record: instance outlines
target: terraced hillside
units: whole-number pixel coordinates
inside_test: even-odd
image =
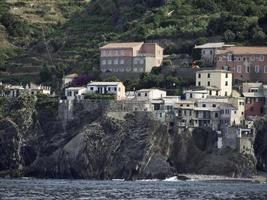
[[[203,43],[209,41],[224,41],[238,44],[265,45],[267,39],[266,34],[267,17],[263,18],[267,11],[267,1],[263,0],[153,0],[97,0],[80,3],[68,3],[73,1],[63,1],[66,3],[58,3],[58,1],[48,1],[52,3],[43,5],[37,1],[25,1],[21,8],[16,4],[19,9],[15,9],[14,3],[7,5],[11,6],[9,13],[20,16],[32,27],[34,25],[36,37],[32,37],[31,42],[21,46],[18,56],[14,57],[8,61],[6,79],[25,80],[30,78],[26,76],[32,75],[36,80],[45,81],[50,76],[49,84],[53,79],[61,77],[63,73],[71,72],[86,73],[90,74],[98,71],[98,66],[99,54],[98,47],[110,41],[157,41],[166,49],[165,54],[175,54],[186,53],[191,54],[192,47],[196,44]],[[11,43],[17,46],[17,43],[11,40]],[[40,79],[39,75],[40,70],[42,75]],[[22,39],[26,40],[27,36]]]

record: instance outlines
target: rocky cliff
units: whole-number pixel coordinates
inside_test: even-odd
[[[58,118],[57,107],[57,100],[41,97],[37,100],[31,97],[21,97],[13,101],[8,100],[1,104],[2,114],[0,124],[0,170],[4,175],[16,171],[23,175],[37,177],[66,178],[79,178],[102,179],[124,178],[129,180],[145,178],[164,178],[181,172],[186,173],[216,174],[234,176],[249,176],[255,172],[255,161],[253,157],[239,154],[231,150],[227,150],[223,152],[218,152],[215,147],[216,141],[216,136],[211,130],[197,129],[192,132],[186,130],[182,133],[177,132],[166,125],[155,120],[151,114],[146,112],[121,113],[121,117],[116,117],[102,110],[87,110],[82,108],[76,109],[73,120],[69,121],[66,125]]]

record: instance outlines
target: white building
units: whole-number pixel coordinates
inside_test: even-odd
[[[205,64],[210,65],[214,65],[216,60],[216,51],[220,49],[222,49],[228,47],[235,46],[233,45],[228,45],[222,42],[218,43],[208,43],[201,45],[195,46],[194,49],[198,49],[201,50],[201,60],[203,60]]]
[[[137,101],[147,101],[155,99],[162,99],[160,98],[166,97],[166,91],[161,90],[157,89],[141,89],[136,92],[136,97]]]
[[[115,95],[115,96],[117,100],[122,100],[126,98],[125,91],[125,87],[122,82],[91,82],[87,84],[87,92],[90,93],[102,94]]]
[[[204,70],[196,72],[196,86],[200,87],[204,87],[208,89],[209,91],[209,95],[212,96],[231,96],[232,92],[232,73],[228,71],[222,70]]]
[[[74,73],[75,74],[70,74],[63,77],[62,80],[62,87],[65,87],[69,85],[74,79],[78,77],[78,74]]]
[[[31,84],[27,84],[25,88],[29,93],[33,95],[40,94],[50,95],[51,93],[51,87],[47,86],[39,85],[33,84],[35,83],[29,83]]]
[[[199,89],[195,88],[197,89],[188,90],[184,90],[183,95],[184,93],[185,99],[189,100],[187,99],[203,99],[207,98],[207,97],[209,94],[209,90],[205,89]]]
[[[65,95],[67,99],[67,100],[82,99],[83,99],[83,93],[84,95],[87,91],[87,88],[85,87],[69,87],[71,88],[66,88],[65,91]]]

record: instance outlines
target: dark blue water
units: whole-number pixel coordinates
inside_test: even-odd
[[[0,199],[3,200],[9,199],[16,200],[24,200],[55,199],[88,199],[92,200],[121,199],[155,200],[164,199],[184,199],[198,200],[224,200],[228,199],[245,200],[267,200],[267,185],[243,182],[195,182],[183,182],[145,181],[126,182],[122,181],[98,181],[76,180],[51,180],[29,179],[0,179]]]

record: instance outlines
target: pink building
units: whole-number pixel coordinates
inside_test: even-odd
[[[103,73],[108,72],[121,72],[123,73],[128,72],[141,73],[146,72],[150,72],[153,67],[158,67],[162,64],[163,58],[163,48],[156,43],[131,42],[127,43],[110,43],[100,48],[101,53],[100,60],[100,68]]]
[[[267,47],[230,47],[223,50],[217,51],[216,56],[217,61],[216,68],[221,69],[228,70],[233,72],[233,79],[243,81],[260,82],[267,83]]]

